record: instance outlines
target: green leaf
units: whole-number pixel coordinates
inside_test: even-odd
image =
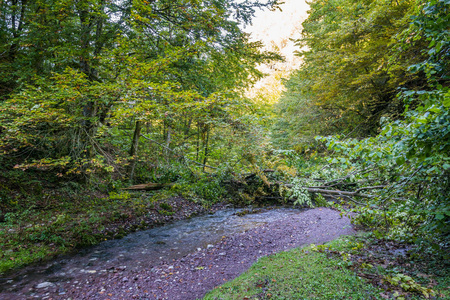
[[[405,162],[405,158],[403,157],[398,157],[396,160],[396,164],[399,165],[403,165]]]
[[[437,214],[436,213],[435,218],[439,220],[442,220],[446,217],[442,214]]]

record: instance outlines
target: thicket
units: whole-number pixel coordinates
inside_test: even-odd
[[[309,18],[303,23],[303,38],[298,41],[299,46],[305,46],[298,54],[303,57],[303,64],[286,83],[286,90],[278,106],[279,119],[274,127],[273,140],[278,147],[296,149],[290,155],[298,171],[292,188],[302,202],[307,203],[313,194],[319,194],[336,203],[343,201],[352,204],[357,212],[356,222],[373,227],[377,236],[393,238],[425,245],[427,249],[448,249],[450,240],[450,204],[448,199],[450,175],[450,108],[449,73],[450,43],[449,33],[450,5],[449,0],[411,1],[317,1],[310,2]],[[311,165],[311,159],[318,156],[326,163]]]

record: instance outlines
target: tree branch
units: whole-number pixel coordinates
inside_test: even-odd
[[[207,165],[197,162],[197,161],[186,158],[185,156],[162,144],[154,140],[149,138],[142,134],[140,135],[145,139],[150,141],[171,152],[181,156],[185,161],[189,161],[200,166],[201,166],[212,169],[217,170],[218,168]]]

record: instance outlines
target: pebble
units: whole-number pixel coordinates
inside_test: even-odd
[[[54,284],[50,282],[43,282],[36,285],[37,290],[38,289],[50,287],[54,286]]]

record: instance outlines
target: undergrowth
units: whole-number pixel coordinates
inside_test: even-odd
[[[54,201],[52,206],[47,206],[43,209],[32,206],[26,209],[6,213],[3,220],[0,224],[0,273],[36,262],[49,259],[57,255],[73,251],[78,248],[93,245],[108,239],[120,238],[132,231],[147,228],[151,223],[146,216],[152,211],[162,218],[171,216],[175,213],[171,205],[161,202],[176,194],[166,191],[157,195],[149,193],[112,192],[109,196],[99,197],[86,191],[86,194],[72,198],[68,198],[63,201]]]

